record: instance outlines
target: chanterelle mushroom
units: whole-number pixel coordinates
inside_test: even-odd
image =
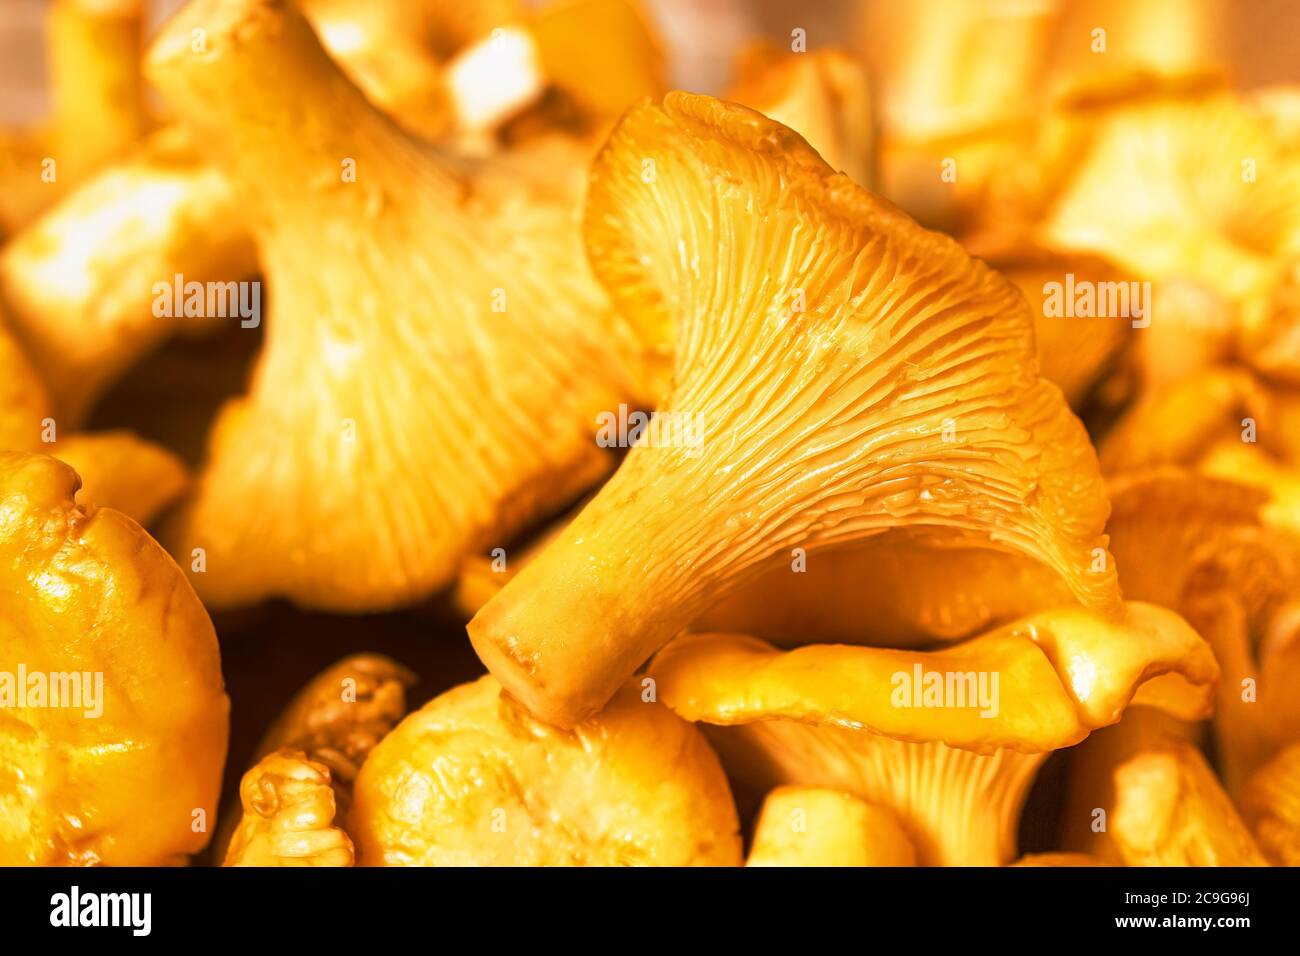
[[[659,440],[644,439],[578,517],[469,624],[475,648],[494,674],[539,717],[567,726],[594,712],[641,662],[768,559],[791,552],[861,540],[900,527],[931,526],[1036,558],[1057,572],[1085,605],[1113,611],[1119,596],[1101,532],[1107,508],[1091,445],[1057,388],[1035,374],[1031,323],[1022,296],[1001,277],[830,168],[795,133],[743,107],[682,92],[628,111],[595,163],[586,216],[587,247],[598,273],[659,361],[667,396],[659,403]]]
[[[568,497],[606,471],[606,457],[591,439],[597,412],[616,406],[623,389],[616,321],[602,293],[583,267],[574,222],[573,167],[560,163],[530,172],[525,163],[469,165],[413,142],[376,111],[332,63],[293,6],[272,0],[198,0],[167,27],[149,54],[147,70],[184,117],[199,132],[247,198],[274,307],[249,394],[222,411],[196,491],[169,538],[181,554],[204,548],[207,570],[194,581],[207,602],[226,606],[281,593],[302,604],[349,612],[407,603],[448,583],[464,556]],[[190,30],[206,30],[206,52],[192,52]]]
[[[319,673],[298,693],[265,734],[255,754],[256,763],[241,781],[241,815],[224,823],[216,845],[228,865],[286,865],[347,866],[353,863],[352,844],[342,825],[352,804],[352,787],[359,769],[375,745],[391,730],[406,712],[405,688],[415,681],[412,673],[389,658],[372,653],[347,657]]]
[[[733,635],[684,635],[658,654],[649,668],[660,699],[683,717],[714,725],[709,735],[733,778],[768,787],[785,783],[842,789],[895,811],[924,865],[1002,865],[1014,857],[1018,813],[1034,774],[1049,752],[1078,743],[1094,729],[1117,721],[1130,701],[1151,703],[1188,718],[1205,716],[1217,668],[1208,647],[1175,613],[1150,605],[1129,603],[1118,625],[1077,607],[1047,612],[937,652],[817,645],[782,653],[753,637]]]
[[[361,865],[739,865],[738,821],[726,777],[701,733],[660,704],[643,699],[641,686],[629,683],[602,713],[571,731],[558,730],[534,719],[489,676],[443,694],[407,718],[372,751],[355,783],[355,804],[348,823]]]
[[[227,739],[228,701],[224,692],[216,636],[204,609],[178,567],[138,525],[112,510],[81,507],[73,500],[78,478],[70,468],[48,457],[0,452],[0,741],[0,865],[38,864],[158,865],[180,863],[207,844],[215,816]]]

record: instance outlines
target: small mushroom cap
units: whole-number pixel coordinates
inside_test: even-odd
[[[494,678],[486,677],[445,693],[406,719],[374,749],[358,777],[348,829],[355,839],[361,865],[740,865],[738,823],[728,784],[717,759],[698,730],[661,705],[644,699],[640,685],[629,684],[601,714],[569,732],[538,722],[503,692]]]
[[[223,866],[290,867],[294,866],[339,867],[351,866],[355,860],[352,843],[346,832],[334,824],[336,809],[330,771],[325,765],[311,760],[302,752],[285,749],[272,752],[261,759],[241,780],[240,794],[243,816],[231,842]]]
[[[848,793],[824,788],[785,786],[771,791],[764,800],[746,865],[772,867],[915,866],[915,852],[893,813]]]
[[[0,657],[7,671],[23,666],[28,674],[82,674],[84,706],[4,706],[0,711],[0,864],[156,865],[180,862],[206,845],[210,827],[195,827],[198,812],[214,821],[227,740],[228,702],[223,687],[216,636],[205,611],[177,566],[137,524],[114,510],[80,507],[73,498],[79,481],[72,469],[50,457],[0,452],[0,593],[5,594],[0,629]],[[98,702],[89,701],[86,681],[94,685]]]

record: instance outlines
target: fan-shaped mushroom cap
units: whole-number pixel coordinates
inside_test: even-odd
[[[228,701],[224,693],[216,637],[206,613],[178,567],[138,525],[113,510],[81,507],[74,500],[78,480],[71,468],[48,457],[0,452],[0,593],[5,594],[0,635],[0,697],[9,696],[0,710],[0,864],[156,865],[181,862],[207,844],[209,828],[194,823],[214,820],[227,739]],[[37,674],[50,685],[41,702],[33,696]],[[74,694],[52,707],[56,687]],[[16,676],[21,668],[28,674],[25,698]],[[81,682],[80,701],[72,677]]]
[[[1017,816],[1027,788],[1047,752],[1080,742],[1092,729],[1116,722],[1130,702],[1157,705],[1191,720],[1206,715],[1217,668],[1208,647],[1176,614],[1154,606],[1129,603],[1120,625],[1075,607],[1047,612],[940,651],[924,652],[814,645],[782,653],[755,638],[735,635],[684,635],[657,655],[650,668],[659,698],[683,717],[716,725],[710,735],[733,778],[766,787],[787,783],[843,789],[895,810],[924,864],[1001,865],[1012,858]]]
[[[771,791],[765,798],[746,862],[746,866],[911,866],[915,864],[915,852],[892,812],[841,791],[810,787],[784,786]]]
[[[208,602],[228,606],[282,593],[301,604],[351,612],[408,603],[449,583],[463,557],[570,498],[609,466],[591,438],[597,411],[616,406],[624,387],[617,322],[599,288],[583,269],[574,224],[573,165],[546,166],[527,176],[520,163],[474,165],[422,147],[395,130],[329,60],[302,18],[283,2],[198,0],[168,26],[149,55],[151,76],[213,148],[256,216],[254,225],[274,306],[249,394],[222,411],[193,497],[171,530],[170,541],[182,553],[204,547],[208,566],[194,581]],[[206,29],[206,53],[191,52],[190,28]]]
[[[1119,597],[1100,533],[1107,509],[1091,446],[1057,390],[1034,373],[1032,330],[1022,296],[1004,279],[826,166],[797,135],[748,109],[678,92],[628,112],[595,163],[586,216],[587,245],[599,275],[671,376],[657,439],[645,437],[577,519],[470,622],[470,637],[491,671],[538,716],[566,726],[593,712],[644,659],[767,561],[792,549],[845,544],[901,527],[934,527],[1021,552],[1053,568],[1088,606],[1113,610]]]
[[[641,687],[628,684],[601,714],[567,732],[532,719],[490,676],[445,693],[406,719],[374,749],[356,781],[355,804],[348,823],[361,865],[739,865],[738,821],[726,778],[702,734],[658,703],[644,701]]]

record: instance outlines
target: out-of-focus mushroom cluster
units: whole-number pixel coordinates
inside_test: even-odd
[[[0,782],[0,865],[430,866],[434,865],[981,866],[1297,865],[1300,851],[1300,87],[1242,88],[1213,51],[1215,3],[1097,2],[1086,19],[1056,0],[842,5],[863,38],[808,29],[790,4],[778,30],[730,49],[729,87],[683,91],[670,1],[188,0],[158,26],[146,0],[51,0],[46,33],[52,111],[40,127],[0,133]]]

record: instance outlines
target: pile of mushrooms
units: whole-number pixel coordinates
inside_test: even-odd
[[[462,3],[445,0],[190,0],[145,43],[145,0],[57,0],[49,23],[55,110],[39,129],[0,134],[0,633],[0,865],[451,866],[1226,866],[1300,864],[1300,91],[1235,91],[1197,52],[1206,32],[1167,11],[1178,54],[1135,46],[1102,67],[1048,69],[1056,3],[956,16],[927,1],[890,14],[899,39],[883,79],[849,49],[805,40],[745,45],[723,97],[669,89],[670,46],[634,0]],[[182,411],[186,446],[106,415],[123,387],[178,355],[235,337],[252,358],[211,418]],[[222,682],[222,649],[271,672],[310,643],[321,619],[347,630],[349,653],[304,682],[286,677],[254,707]],[[376,612],[443,626],[482,663],[471,679],[409,666],[372,639]],[[157,306],[184,281],[257,293],[252,314]],[[79,707],[52,699],[44,675],[78,674]],[[286,613],[302,633],[231,637]],[[43,157],[63,171],[42,190]]]

